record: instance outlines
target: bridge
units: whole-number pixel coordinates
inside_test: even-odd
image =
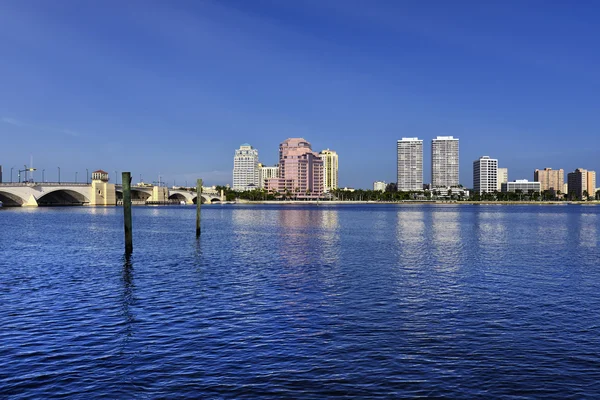
[[[122,185],[109,184],[105,182],[93,181],[90,183],[47,182],[5,183],[0,183],[0,201],[3,207],[71,206],[78,205],[103,206],[116,206],[122,198]],[[162,204],[177,203],[194,204],[198,201],[196,192],[187,188],[171,188],[149,185],[131,186],[132,202],[136,204]],[[203,204],[221,203],[222,198],[213,188],[203,188],[201,199]]]

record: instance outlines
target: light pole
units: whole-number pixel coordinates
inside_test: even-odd
[[[42,183],[44,183],[44,179],[45,169],[42,169]]]
[[[13,183],[13,173],[14,167],[11,167],[11,183]]]
[[[79,182],[78,181],[78,171],[76,171],[75,174],[75,183]]]
[[[87,168],[86,169],[86,184],[90,183],[89,182],[89,172]]]
[[[58,183],[60,184],[61,179],[60,178],[60,171],[61,171],[60,167],[56,167],[58,168]]]

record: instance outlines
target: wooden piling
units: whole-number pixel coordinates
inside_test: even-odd
[[[197,182],[197,199],[196,220],[196,237],[200,237],[201,231],[201,208],[202,196],[201,198],[203,181],[202,179],[198,179]]]
[[[125,244],[125,251],[126,255],[131,254],[133,250],[132,235],[132,223],[131,200],[131,172],[123,172],[122,175],[123,202],[124,218]]]

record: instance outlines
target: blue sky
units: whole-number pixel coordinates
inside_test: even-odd
[[[289,137],[303,137],[311,142],[315,151],[332,148],[340,155],[340,185],[369,188],[374,180],[395,181],[397,139],[416,136],[425,140],[425,182],[430,182],[430,140],[437,135],[452,135],[461,139],[461,183],[472,185],[472,161],[485,154],[499,159],[500,166],[509,168],[509,179],[532,178],[534,168],[600,169],[600,25],[600,4],[592,1],[385,1],[323,0],[123,1],[0,1],[0,158],[6,181],[12,167],[24,166],[33,155],[34,167],[46,169],[46,179],[55,180],[60,166],[62,181],[85,177],[85,170],[131,171],[135,180],[162,181],[181,183],[203,177],[208,184],[230,184],[234,150],[246,141],[259,149],[261,162],[275,164],[280,142]]]

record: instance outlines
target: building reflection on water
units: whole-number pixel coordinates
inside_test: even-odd
[[[597,247],[598,243],[598,234],[597,230],[598,220],[598,215],[591,213],[581,213],[578,218],[579,230],[578,228],[579,236],[579,245],[583,247]]]
[[[556,212],[552,209],[544,210],[538,214],[537,233],[537,240],[542,243],[549,245],[556,249],[560,249],[565,248],[568,237],[568,214],[565,212]]]
[[[474,222],[475,236],[478,252],[478,256],[480,261],[490,264],[496,264],[508,254],[509,250],[507,220],[506,222],[507,214],[503,210],[498,208],[493,210],[477,208],[474,212]],[[495,208],[501,206],[491,206]]]
[[[338,209],[320,207],[318,208],[282,209],[278,210],[278,218],[282,239],[278,250],[281,257],[286,260],[289,266],[319,263],[331,264],[337,262],[339,258],[339,230]],[[308,247],[314,250],[307,253]]]
[[[460,213],[457,211],[446,210],[442,208],[440,210],[432,212],[432,252],[435,259],[435,267],[441,270],[448,271],[457,271],[460,266],[464,261],[462,258],[463,252],[463,247],[460,223]]]
[[[418,268],[423,261],[427,250],[425,232],[425,216],[424,212],[406,208],[402,208],[396,214],[396,237],[398,249],[398,256],[400,265],[405,265],[409,268]]]

